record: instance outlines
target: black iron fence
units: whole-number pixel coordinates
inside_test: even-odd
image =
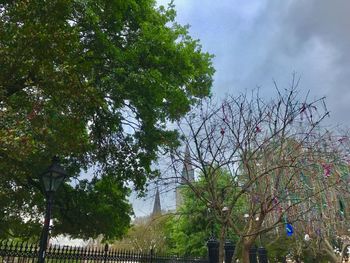
[[[98,262],[105,263],[111,262],[124,263],[208,263],[207,259],[180,257],[172,255],[162,255],[153,253],[153,250],[147,253],[141,253],[133,251],[119,250],[111,248],[106,245],[103,247],[78,247],[66,246],[50,245],[46,252],[46,262],[51,263],[72,263],[76,262],[87,263],[93,262],[94,263]],[[38,262],[39,246],[23,242],[0,241],[0,262],[5,263],[25,263]]]

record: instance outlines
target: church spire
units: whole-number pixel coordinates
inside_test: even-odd
[[[160,195],[159,190],[157,185],[156,190],[156,191],[154,203],[153,210],[152,214],[153,216],[161,214],[161,210]]]
[[[183,162],[183,168],[181,176],[181,180],[180,184],[176,186],[176,209],[178,210],[181,206],[183,203],[183,199],[182,192],[181,192],[184,186],[194,182],[195,181],[194,174],[194,169],[192,165],[192,163],[189,146],[187,145],[186,144],[185,154]]]
[[[184,184],[188,183],[189,182],[194,182],[194,170],[192,166],[192,163],[189,146],[187,144],[186,146],[185,153],[184,164],[182,172],[182,178],[181,183]]]

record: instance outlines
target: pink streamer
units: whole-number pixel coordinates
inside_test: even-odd
[[[332,165],[333,164],[322,164],[322,166],[324,170],[324,175],[325,177],[329,177],[331,173]]]

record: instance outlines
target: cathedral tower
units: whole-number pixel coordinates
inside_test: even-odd
[[[183,169],[182,170],[180,183],[176,187],[176,209],[178,209],[183,203],[183,197],[181,192],[184,187],[185,186],[189,183],[191,183],[195,181],[194,174],[194,170],[192,164],[190,152],[188,145],[186,145],[184,161]]]
[[[152,216],[160,215],[161,214],[161,210],[160,195],[159,190],[157,185],[156,192],[154,203],[153,209]]]

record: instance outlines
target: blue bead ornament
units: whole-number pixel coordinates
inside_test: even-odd
[[[287,236],[292,236],[294,232],[293,228],[291,224],[287,223],[286,226],[286,232]]]

